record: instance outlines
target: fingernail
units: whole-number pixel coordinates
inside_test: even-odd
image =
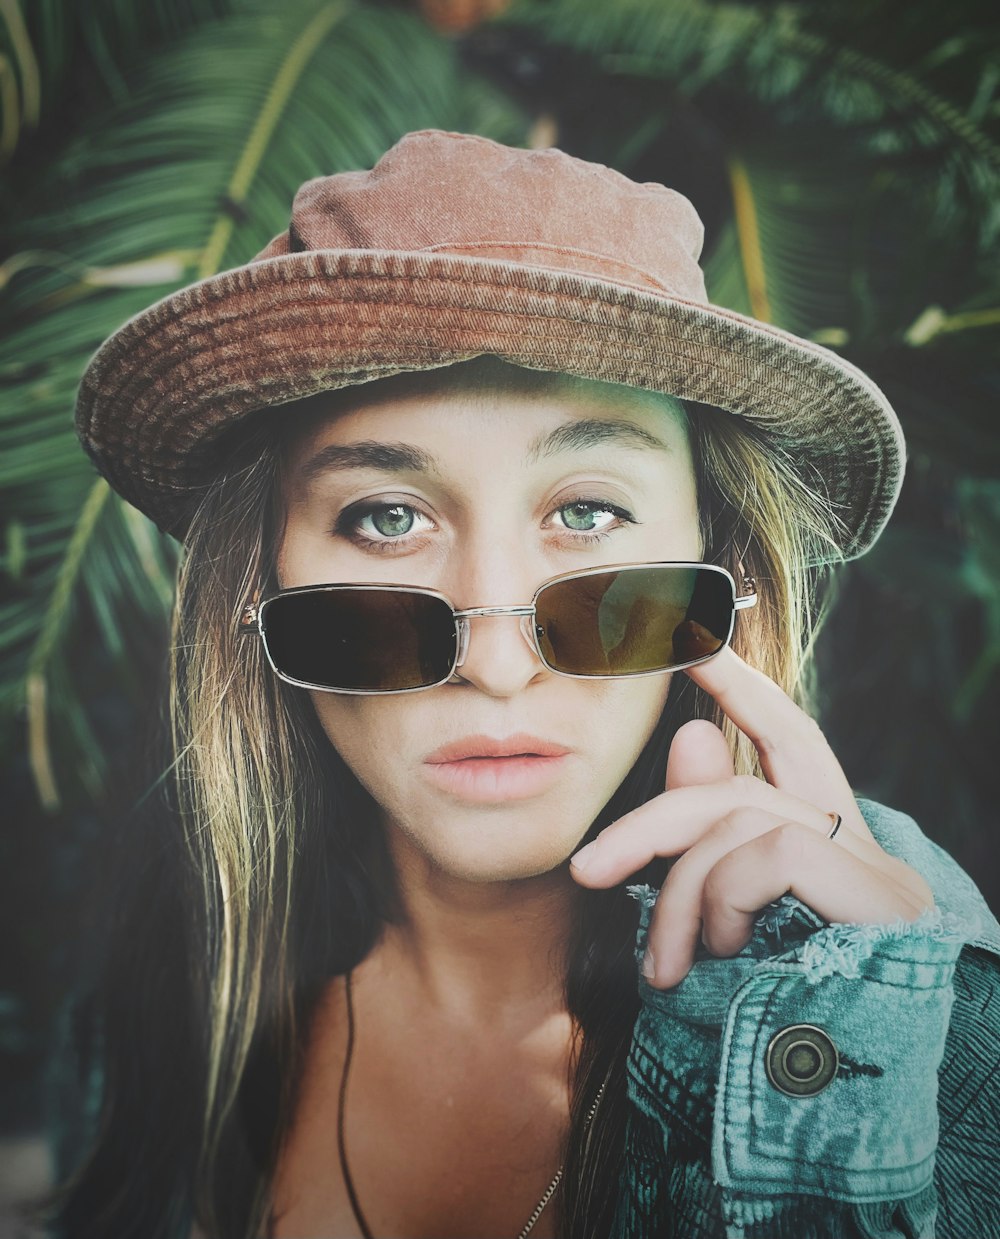
[[[581,872],[585,870],[593,858],[595,851],[596,841],[592,841],[577,853],[571,857],[571,864]]]
[[[642,973],[645,979],[652,980],[655,975],[655,964],[653,955],[651,949],[647,946],[644,954],[642,966]]]

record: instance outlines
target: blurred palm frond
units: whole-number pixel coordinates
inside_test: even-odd
[[[518,111],[483,83],[468,85],[449,46],[416,17],[339,1],[293,0],[281,6],[251,6],[182,31],[126,70],[127,100],[91,115],[30,186],[34,206],[14,233],[15,252],[3,266],[0,441],[4,449],[0,480],[12,518],[7,527],[7,592],[0,609],[0,705],[8,723],[25,698],[29,706],[33,763],[48,804],[56,804],[46,721],[86,736],[84,710],[66,663],[72,621],[83,604],[106,656],[124,675],[139,635],[162,619],[176,552],[168,541],[104,490],[80,452],[71,424],[75,389],[90,353],[123,321],[177,286],[247,259],[286,226],[294,189],[317,173],[369,166],[404,132],[419,127],[491,127],[501,138],[519,137],[525,128]],[[91,744],[89,784],[98,784],[103,762]],[[66,691],[45,694],[39,687],[53,673]]]
[[[926,226],[944,235],[958,226],[971,226],[985,245],[1000,236],[1000,143],[996,122],[999,36],[994,22],[988,35],[972,10],[935,14],[931,5],[881,1],[862,14],[847,0],[822,7],[686,0],[619,0],[614,4],[597,4],[590,0],[522,0],[505,19],[526,26],[540,42],[586,53],[601,71],[626,79],[647,76],[662,81],[684,96],[701,99],[730,136],[764,131],[773,137],[788,126],[803,134],[811,124],[824,143],[841,131],[850,132],[856,152],[880,160],[887,183],[898,180],[924,201]],[[912,172],[922,167],[926,175],[916,180]]]
[[[230,0],[150,0],[139,6],[132,0],[81,0],[69,6],[64,0],[35,0],[29,5],[19,5],[17,0],[0,0],[0,64],[10,83],[0,102],[0,162],[19,156],[31,159],[30,138],[52,118],[73,91],[80,91],[91,107],[103,98],[124,103],[129,91],[129,67],[135,59],[186,29],[228,12],[233,6]]]

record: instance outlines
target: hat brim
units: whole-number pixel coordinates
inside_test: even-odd
[[[254,262],[181,289],[127,322],[96,353],[83,377],[76,407],[81,443],[113,487],[166,531],[182,538],[197,502],[219,467],[217,440],[249,413],[323,391],[492,353],[515,364],[653,390],[728,410],[759,426],[811,489],[825,493],[843,528],[842,552],[848,559],[866,551],[887,521],[901,486],[905,452],[900,424],[884,395],[860,370],[825,348],[731,311],[616,282],[515,263],[436,253],[321,249]]]

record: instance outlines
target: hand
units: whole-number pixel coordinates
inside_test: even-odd
[[[846,777],[820,729],[772,680],[749,666],[727,646],[718,656],[685,672],[717,700],[725,713],[755,744],[767,782],[751,776],[736,776],[723,733],[703,719],[687,723],[676,734],[668,757],[665,792],[611,824],[571,859],[571,873],[584,886],[601,888],[620,883],[655,857],[677,856],[658,897],[649,928],[645,974],[650,984],[663,989],[678,984],[690,969],[699,937],[715,956],[734,955],[749,939],[755,918],[765,906],[789,891],[829,922],[878,923],[915,919],[933,904],[933,893],[919,873],[878,846],[858,809]],[[836,838],[829,840],[833,811],[844,819]]]

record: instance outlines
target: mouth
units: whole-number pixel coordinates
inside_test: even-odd
[[[564,746],[522,733],[502,739],[496,739],[482,735],[469,736],[443,746],[424,759],[425,774],[431,783],[453,797],[472,803],[490,803],[529,798],[540,794],[550,787],[562,771],[571,751]]]

